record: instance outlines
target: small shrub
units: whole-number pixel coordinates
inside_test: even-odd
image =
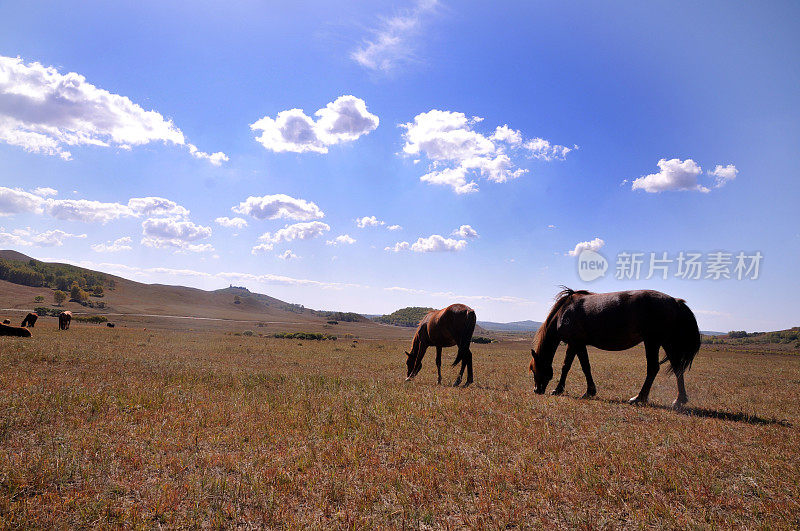
[[[84,316],[74,316],[74,319],[79,322],[87,323],[91,323],[98,324],[107,322],[109,320],[105,316],[91,315],[86,315]]]
[[[471,341],[472,343],[481,344],[488,344],[493,342],[494,340],[491,338],[480,336],[474,336]]]
[[[337,325],[340,323],[336,320],[329,320],[328,319],[327,324],[333,325]]]
[[[34,298],[34,302],[40,303],[44,302],[45,298],[43,297],[45,296],[39,295]]]
[[[253,336],[254,334],[255,333],[251,330],[245,330],[243,333],[244,336]]]

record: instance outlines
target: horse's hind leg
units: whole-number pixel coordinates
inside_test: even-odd
[[[647,373],[645,381],[639,393],[636,397],[632,397],[629,401],[630,404],[643,404],[647,403],[652,384],[659,371],[660,363],[659,365],[658,354],[660,347],[660,343],[645,342],[645,346],[647,366]]]
[[[467,370],[467,380],[464,385],[465,388],[473,383],[473,372],[472,355],[471,351],[467,346],[466,350],[467,358],[466,356]]]
[[[461,360],[461,366],[459,375],[453,384],[454,388],[460,385],[464,374],[465,369],[467,369],[467,380],[464,385],[465,387],[469,385],[473,382],[472,359],[472,354],[468,347],[459,347],[457,358]]]
[[[438,375],[438,384],[441,384],[441,363],[442,347],[437,346],[436,349],[436,363]]]
[[[684,376],[683,372],[676,375],[678,391],[678,395],[676,399],[672,404],[674,408],[680,408],[684,406],[688,401],[688,397],[685,388],[684,380]]]
[[[577,349],[576,352],[587,382],[587,390],[581,398],[590,398],[595,396],[597,392],[595,384],[592,377],[588,354],[586,347],[585,345]]]

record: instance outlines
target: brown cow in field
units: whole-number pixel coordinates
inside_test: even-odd
[[[72,319],[72,313],[69,311],[63,311],[59,316],[59,330],[68,330]]]
[[[31,337],[31,332],[26,328],[17,327],[9,326],[4,324],[0,324],[0,336],[26,337]]]
[[[20,326],[23,327],[28,327],[33,328],[39,316],[35,313],[28,313],[22,322]]]

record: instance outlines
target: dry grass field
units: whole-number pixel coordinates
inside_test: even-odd
[[[508,341],[474,346],[476,385],[466,390],[435,386],[434,354],[429,353],[417,381],[405,384],[404,340],[300,341],[230,335],[226,332],[120,328],[76,324],[65,333],[45,319],[28,340],[0,337],[0,527],[281,527],[540,528],[697,527],[796,528],[800,525],[800,357],[788,354],[731,351],[704,346],[686,380],[692,409],[687,415],[667,409],[675,394],[674,378],[659,375],[650,398],[655,406],[639,408],[620,403],[637,392],[644,375],[644,355],[639,349],[621,353],[590,352],[600,396],[594,400],[579,400],[585,385],[576,362],[564,397],[535,396],[527,370],[529,343]],[[447,381],[456,376],[448,364]]]

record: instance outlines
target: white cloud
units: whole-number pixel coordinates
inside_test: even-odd
[[[414,57],[414,45],[420,32],[424,17],[430,14],[438,4],[437,0],[417,0],[413,9],[405,13],[384,20],[380,28],[374,32],[373,38],[362,43],[360,47],[351,53],[351,58],[363,67],[375,71],[390,72],[401,64],[411,61]]]
[[[316,112],[317,121],[306,115],[302,109],[292,109],[279,112],[275,119],[265,116],[249,126],[253,130],[262,132],[256,138],[266,149],[277,152],[292,152],[301,153],[310,151],[320,153],[327,153],[329,146],[343,142],[352,141],[376,129],[380,123],[378,117],[368,111],[365,101],[351,95],[343,95]]]
[[[449,252],[460,251],[466,248],[467,243],[465,239],[458,240],[450,238],[445,238],[440,235],[435,234],[425,238],[419,238],[415,243],[411,245],[411,250],[415,252]]]
[[[479,176],[496,183],[501,183],[518,178],[529,170],[517,167],[511,156],[527,150],[532,157],[548,160],[564,157],[572,149],[550,144],[547,140],[536,138],[523,143],[522,133],[505,125],[496,128],[489,137],[475,130],[474,126],[483,120],[479,117],[468,118],[464,113],[434,110],[415,116],[413,122],[399,125],[406,130],[403,134],[405,142],[403,150],[406,155],[413,157],[425,156],[429,161],[428,172],[420,178],[422,182],[450,186],[458,195],[478,191],[478,186],[474,179]]]
[[[283,260],[288,261],[295,259],[299,259],[300,257],[292,252],[291,250],[287,249],[281,254],[276,256],[279,258]]]
[[[272,244],[266,243],[260,243],[262,244],[258,244],[251,249],[251,253],[255,255],[256,254],[266,253],[267,252],[272,250],[274,246]]]
[[[92,250],[96,252],[103,253],[117,252],[131,250],[132,248],[131,244],[133,240],[129,237],[123,237],[112,241],[114,242],[99,243],[91,246]]]
[[[330,230],[330,226],[324,223],[317,221],[311,222],[303,222],[285,226],[284,228],[278,230],[274,233],[266,233],[259,237],[259,241],[269,244],[274,244],[296,240],[305,240],[317,237]]]
[[[32,194],[42,197],[55,196],[58,194],[58,191],[52,188],[48,187],[38,187],[31,191]]]
[[[224,227],[229,228],[242,229],[248,225],[246,220],[242,218],[238,217],[228,218],[230,217],[219,217],[215,219],[216,223]]]
[[[708,175],[716,177],[715,187],[718,188],[725,185],[728,182],[736,178],[738,171],[732,163],[726,166],[718,165],[711,171],[707,171]]]
[[[0,187],[0,216],[5,216],[23,213],[31,213],[40,214],[43,210],[44,201],[42,197],[19,189],[15,189],[4,187]]]
[[[194,222],[172,218],[149,218],[142,222],[143,236],[141,243],[146,246],[157,248],[171,248],[182,251],[200,252],[213,251],[213,247],[206,243],[194,243],[211,237],[212,232],[211,228],[193,223]]]
[[[138,216],[151,217],[155,216],[162,217],[188,217],[190,211],[182,206],[170,200],[159,197],[144,197],[140,198],[131,198],[128,202],[128,206],[134,214]]]
[[[390,231],[394,231],[401,230],[403,226],[395,224],[394,225],[390,225],[386,228]]]
[[[578,256],[582,251],[587,250],[597,251],[602,248],[605,244],[604,240],[598,237],[590,241],[579,242],[575,247],[575,248],[567,253],[570,256]]]
[[[156,111],[146,111],[126,97],[111,93],[87,82],[84,76],[73,72],[62,74],[55,69],[36,62],[25,64],[21,58],[0,56],[0,142],[21,147],[26,151],[58,156],[65,160],[72,159],[69,147],[90,145],[128,149],[132,147],[158,141],[187,147],[194,157],[207,159],[215,165],[228,158],[222,153],[209,154],[198,151],[196,147],[187,143],[181,130]]]
[[[99,223],[104,224],[122,217],[129,217],[135,215],[131,209],[127,206],[119,203],[111,203],[82,199],[72,199],[56,200],[48,199],[45,204],[45,210],[51,216],[57,219],[90,223]]]
[[[478,238],[479,236],[477,232],[469,225],[461,225],[458,229],[454,230],[451,234],[453,236],[457,236],[461,238],[467,239]]]
[[[14,229],[9,232],[4,228],[0,227],[0,245],[19,246],[34,246],[45,247],[62,246],[65,239],[75,238],[82,239],[87,237],[87,234],[76,235],[58,229],[39,232],[29,227],[22,229]]]
[[[385,225],[385,221],[379,220],[374,216],[366,216],[359,218],[355,220],[356,224],[359,228],[374,227]]]
[[[353,238],[347,234],[343,234],[331,240],[327,240],[325,244],[335,246],[340,244],[353,245],[357,240]]]
[[[324,213],[315,203],[301,199],[297,199],[284,194],[276,194],[259,197],[251,196],[237,206],[231,208],[233,212],[244,215],[249,215],[258,219],[275,219],[282,218],[306,221],[324,217]]]
[[[396,252],[395,253],[407,250],[410,248],[409,242],[404,241],[398,242],[393,245],[395,246],[388,246],[383,249],[386,251]]]
[[[660,159],[658,163],[660,172],[637,178],[633,181],[632,190],[641,189],[649,193],[658,193],[664,191],[699,191],[705,193],[709,192],[708,188],[698,184],[698,177],[702,172],[701,167],[692,159],[682,160],[675,158],[670,160]]]
[[[453,292],[435,291],[436,292],[422,289],[395,286],[391,287],[382,288],[386,291],[405,293],[416,295],[424,295],[439,298],[444,298],[451,301],[458,300],[495,302],[532,305],[537,303],[531,300],[512,296],[497,296],[475,295],[461,295]]]

